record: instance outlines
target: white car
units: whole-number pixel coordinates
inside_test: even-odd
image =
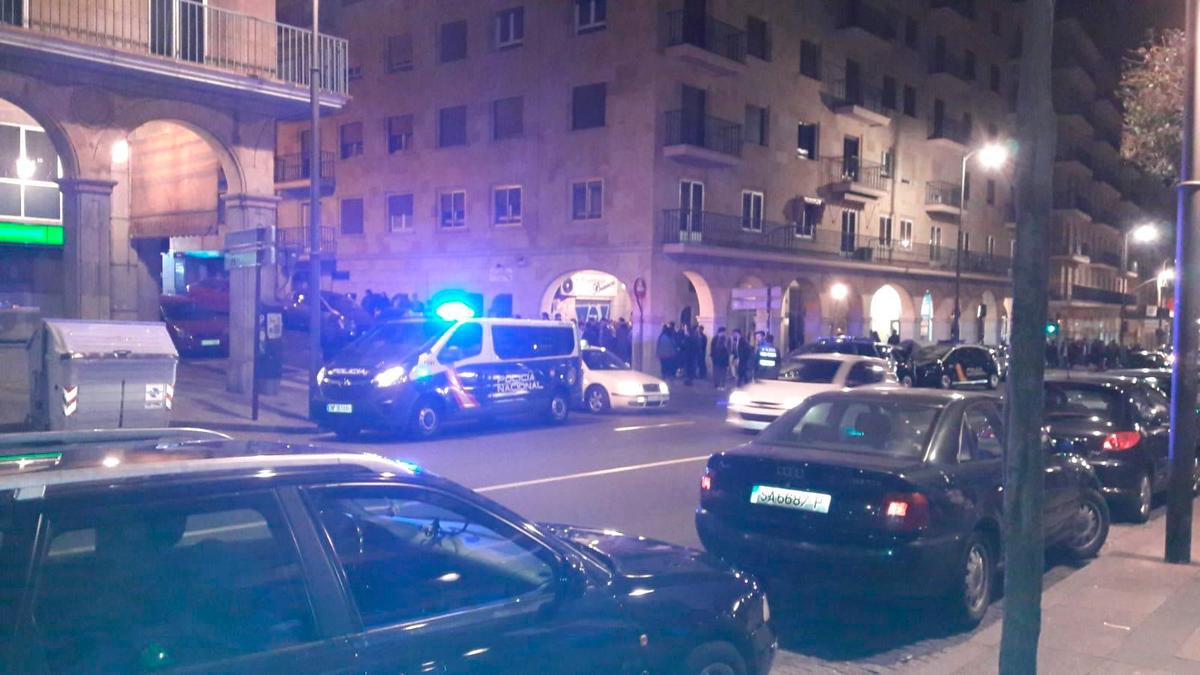
[[[604,348],[586,347],[581,352],[583,364],[583,377],[584,405],[589,412],[598,413],[614,408],[640,409],[665,407],[669,400],[669,387],[663,380],[633,369],[631,365]]]
[[[831,353],[806,355],[786,361],[782,366],[777,379],[757,381],[737,389],[730,394],[727,410],[727,422],[747,430],[761,430],[787,411],[799,405],[807,398],[816,393],[874,384],[896,383],[897,379],[888,362],[880,358]]]

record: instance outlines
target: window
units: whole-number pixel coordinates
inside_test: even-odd
[[[575,347],[575,331],[569,327],[557,327],[493,325],[491,329],[495,354],[502,359],[522,359],[544,357],[559,357],[573,354]]]
[[[843,209],[841,215],[841,232],[840,251],[844,254],[848,255],[853,254],[857,251],[857,230],[859,219],[859,212],[854,210],[847,209]]]
[[[967,79],[972,80],[976,80],[976,71],[977,69],[976,56],[974,52],[970,50],[966,50],[964,53],[964,74]]]
[[[919,40],[918,23],[916,19],[911,16],[905,17],[904,40],[905,46],[911,49],[917,49]]]
[[[333,549],[366,629],[443,615],[549,590],[555,575],[551,554],[528,535],[483,511],[447,495],[414,488],[366,486],[319,490],[309,495]],[[483,333],[476,322],[461,325],[451,342],[467,328]]]
[[[763,227],[763,219],[764,197],[763,193],[754,191],[742,191],[742,221],[741,225],[743,229],[757,232],[761,232]]]
[[[521,136],[523,132],[523,97],[511,97],[494,101],[493,106],[493,138],[497,140]]]
[[[49,513],[49,543],[37,564],[40,580],[31,599],[43,668],[49,672],[124,671],[146,666],[149,653],[168,655],[170,666],[187,668],[221,659],[279,649],[316,640],[315,629],[305,592],[303,571],[290,533],[272,494],[227,494],[216,500],[178,499],[165,503],[140,501],[135,505],[115,505],[102,500],[87,507]],[[90,600],[80,601],[85,588]]]
[[[387,62],[389,72],[405,71],[413,69],[413,43],[411,34],[389,36],[387,43]]]
[[[885,382],[887,378],[887,373],[884,366],[868,363],[860,362],[851,367],[850,371],[847,373],[846,382],[846,387],[856,387],[863,386]]]
[[[340,230],[342,234],[351,235],[362,234],[364,230],[363,225],[363,200],[360,198],[346,198],[341,200],[340,205]]]
[[[413,142],[413,115],[392,116],[387,118],[388,152],[395,153],[411,149]]]
[[[989,87],[992,92],[999,94],[1001,91],[1001,68],[994,64],[990,66],[989,73]]]
[[[966,252],[970,252],[970,232],[964,231],[959,234],[961,245],[962,251]]]
[[[992,11],[991,16],[991,31],[994,35],[999,36],[1002,34],[1002,18],[999,11]]]
[[[467,22],[462,20],[440,24],[440,48],[439,55],[441,64],[465,59],[467,55]]]
[[[465,226],[465,190],[454,190],[440,193],[439,198],[439,222],[441,227],[445,229],[461,228]]]
[[[483,327],[478,323],[466,323],[461,325],[447,341],[444,346],[439,360],[443,362],[452,362],[476,356],[482,352]],[[448,359],[448,350],[451,346],[457,348],[458,353],[455,359]]]
[[[903,100],[904,115],[911,117],[917,117],[917,94],[914,87],[907,85],[904,87]]]
[[[497,13],[495,18],[496,32],[495,36],[497,48],[503,49],[518,46],[523,43],[524,31],[524,7],[511,8]]]
[[[880,173],[882,178],[889,178],[893,176],[895,171],[895,153],[893,148],[889,148],[882,151],[881,162],[881,168]]]
[[[996,197],[996,185],[994,179],[988,179],[986,183],[986,203],[989,205],[995,205]]]
[[[1001,432],[1002,426],[994,411],[983,406],[976,405],[966,411],[963,416],[962,434],[958,458],[960,462],[976,460],[999,459],[1004,455],[1004,442]]]
[[[941,249],[943,239],[942,234],[942,226],[931,226],[930,233],[930,247],[940,254],[940,247]]]
[[[579,220],[598,219],[602,217],[602,207],[603,185],[601,180],[589,180],[587,181],[575,182],[571,184],[571,199],[572,219]]]
[[[466,106],[457,106],[440,109],[438,115],[438,147],[447,147],[467,145],[466,119]]]
[[[805,76],[817,80],[821,80],[821,60],[822,58],[820,45],[806,40],[802,40],[800,46],[800,73]]]
[[[601,83],[573,87],[572,98],[572,129],[576,130],[606,126],[606,84]]]
[[[802,200],[795,222],[795,236],[803,238],[813,238],[815,235],[815,231],[820,222],[821,216],[822,203],[818,200],[811,200],[807,198],[801,198]]]
[[[797,147],[797,156],[803,159],[814,160],[818,159],[819,143],[819,125],[811,123],[801,122],[798,124]]]
[[[413,225],[414,203],[412,194],[396,194],[387,196],[387,228],[389,232],[402,232],[411,231]]]
[[[900,229],[899,234],[900,239],[899,243],[902,248],[907,249],[911,249],[913,240],[913,221],[909,219],[901,219],[899,222]]]
[[[340,158],[347,159],[356,156],[362,155],[364,150],[363,139],[363,127],[361,121],[342,125],[339,128]]]
[[[988,235],[986,241],[986,254],[988,258],[994,257],[995,253],[995,237],[991,235]]]
[[[879,241],[880,245],[886,248],[891,248],[893,245],[893,217],[889,215],[887,216],[880,216],[879,221]]]
[[[747,20],[746,37],[746,54],[766,61],[770,61],[770,40],[768,24],[760,18],[749,16]]]
[[[769,113],[767,108],[748,104],[745,108],[745,126],[744,139],[746,143],[764,146],[768,146]]]
[[[502,186],[495,189],[493,194],[494,212],[494,218],[493,223],[497,225],[506,225],[519,224],[522,219],[522,190],[520,186]]]
[[[882,82],[881,104],[884,109],[891,110],[895,110],[897,106],[897,82],[895,78],[890,76],[884,76]]]
[[[605,29],[607,16],[607,0],[575,0],[575,25],[577,33],[586,33]]]

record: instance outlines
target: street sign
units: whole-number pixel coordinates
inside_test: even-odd
[[[272,264],[274,260],[274,248],[246,248],[242,249],[227,250],[225,257],[225,269],[228,270],[260,266],[266,264]]]

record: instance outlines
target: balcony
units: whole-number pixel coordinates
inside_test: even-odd
[[[294,254],[298,256],[309,254],[311,249],[310,242],[310,230],[307,224],[293,227],[281,227],[276,230],[276,245],[281,252]],[[337,247],[336,229],[332,227],[320,227],[321,250],[322,254],[335,254]]]
[[[1074,164],[1078,169],[1089,170],[1093,163],[1093,158],[1090,154],[1083,150],[1076,144],[1060,140],[1056,148],[1055,161],[1066,164]]]
[[[1062,211],[1074,211],[1081,217],[1091,220],[1094,208],[1090,198],[1084,193],[1076,189],[1069,189],[1055,191],[1053,199],[1053,205],[1054,209]]]
[[[948,54],[942,54],[931,57],[928,69],[931,81],[941,79],[960,85],[968,85],[975,80],[975,73],[969,72],[965,60]]]
[[[1105,251],[1103,252],[1094,252],[1090,257],[1092,263],[1111,267],[1119,271],[1121,270],[1121,258],[1120,254]]]
[[[882,164],[866,161],[856,157],[846,158],[826,158],[823,163],[829,188],[833,193],[841,195],[842,200],[865,203],[884,197],[888,192],[888,184],[890,177]]]
[[[974,0],[931,0],[930,5],[931,9],[931,13],[946,13],[956,15],[961,18],[972,22],[976,16],[975,5]]]
[[[829,91],[835,112],[855,118],[873,127],[888,126],[891,122],[891,117],[895,112],[894,108],[884,108],[882,89],[866,86],[858,82],[837,79],[830,82]]]
[[[949,149],[961,152],[970,142],[972,130],[970,126],[958,120],[944,118],[931,120],[928,137],[931,142],[945,146]]]
[[[717,168],[734,166],[740,162],[743,141],[741,125],[736,123],[710,116],[696,114],[683,110],[671,110],[665,114],[666,129],[663,152],[664,156],[686,164],[703,167]]]
[[[1071,286],[1071,300],[1116,305],[1125,305],[1136,304],[1136,298],[1128,294],[1076,284]]]
[[[735,75],[744,71],[746,55],[746,36],[744,31],[706,15],[690,13],[684,10],[669,11],[663,15],[664,41],[667,52],[690,64],[702,67],[717,75]]]
[[[659,228],[659,241],[668,247],[667,253],[692,253],[696,246],[729,250],[733,256],[742,251],[749,257],[757,253],[774,253],[811,261],[825,261],[834,265],[843,264],[913,268],[926,272],[930,271],[947,276],[954,273],[956,251],[952,248],[919,244],[909,241],[845,232],[836,229],[806,228],[796,223],[763,222],[761,230],[747,229],[741,216],[674,209],[663,210]],[[1011,258],[967,252],[963,254],[962,269],[964,273],[1003,277],[1010,273]]]
[[[926,183],[925,208],[928,213],[947,216],[961,216],[962,194],[960,185],[943,181]]]
[[[68,68],[117,69],[121,77],[204,86],[242,95],[249,91],[298,103],[307,102],[313,44],[311,31],[208,5],[195,0],[117,0],[90,2],[82,0],[0,0],[0,46],[24,54],[34,54]],[[328,105],[342,106],[348,94],[348,42],[343,39],[321,34],[321,90]]]
[[[295,197],[307,197],[312,174],[311,159],[307,153],[276,155],[274,175],[276,191],[284,196]],[[327,196],[333,193],[335,187],[334,170],[335,164],[333,152],[322,152],[320,159],[320,186],[322,195]]]
[[[879,47],[886,47],[896,39],[898,23],[896,17],[879,7],[864,0],[844,0],[836,4],[841,6],[841,13],[837,20],[838,32],[845,37],[865,40]]]

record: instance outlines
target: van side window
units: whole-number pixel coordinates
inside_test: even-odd
[[[497,358],[506,359],[559,357],[571,355],[575,348],[575,330],[568,326],[498,325],[492,325],[492,332],[494,348]]]
[[[466,323],[457,327],[443,347],[443,352],[450,347],[457,347],[459,351],[459,360],[479,355],[482,351],[483,326],[478,323]]]

